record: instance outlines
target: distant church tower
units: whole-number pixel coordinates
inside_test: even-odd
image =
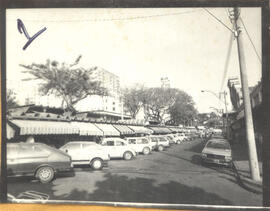
[[[170,81],[168,77],[161,77],[161,88],[170,88]]]

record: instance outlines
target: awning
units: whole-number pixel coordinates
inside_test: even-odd
[[[106,136],[120,136],[120,132],[116,129],[110,124],[95,123],[95,124],[99,129],[103,131],[103,135]]]
[[[87,122],[71,122],[72,126],[77,127],[79,130],[79,135],[90,136],[103,136],[103,131],[98,128],[95,124]]]
[[[183,130],[181,128],[175,127],[170,127],[168,128],[174,132],[182,132]]]
[[[67,122],[53,121],[49,121],[29,120],[10,120],[10,122],[14,124],[18,127],[20,128],[19,133],[19,135],[39,135],[58,134],[78,134],[79,132],[78,128],[71,125],[71,123]]]
[[[136,133],[128,127],[129,126],[123,125],[113,124],[114,127],[119,131],[121,135],[125,135],[134,134]]]
[[[165,127],[147,127],[154,131],[154,134],[165,134],[173,132],[169,129]]]
[[[15,135],[15,129],[13,128],[7,123],[6,126],[6,133],[7,139],[10,139],[14,137]]]
[[[130,128],[136,133],[148,134],[152,134],[153,132],[153,131],[145,127],[141,126],[127,126]]]

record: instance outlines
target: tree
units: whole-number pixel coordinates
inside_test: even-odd
[[[6,110],[10,110],[8,109],[18,106],[18,102],[17,104],[15,93],[10,89],[7,89],[6,98]]]
[[[42,81],[40,84],[39,90],[42,95],[46,95],[53,94],[58,97],[62,98],[62,107],[69,111],[75,111],[74,105],[88,96],[93,95],[108,95],[108,91],[103,87],[102,87],[100,82],[92,79],[91,75],[94,68],[87,69],[76,67],[82,57],[80,55],[73,64],[68,65],[65,63],[59,64],[59,62],[47,60],[46,64],[39,64],[33,63],[30,65],[24,65],[19,65],[27,69],[27,71],[23,71],[35,77],[33,78],[28,78],[24,80],[38,80]]]
[[[174,104],[169,108],[169,110],[170,118],[169,123],[176,125],[182,124],[184,125],[188,124],[193,121],[197,117],[197,113],[198,113],[195,107],[195,104],[191,96],[184,92],[179,90],[177,93]]]
[[[139,84],[136,84],[136,86],[128,88],[123,89],[122,92],[123,93],[122,96],[124,104],[124,106],[133,118],[135,119],[138,113],[142,107],[143,102],[143,98],[145,90],[144,86]]]
[[[147,88],[144,93],[142,102],[144,109],[145,115],[145,119],[147,120],[151,120],[160,123],[164,122],[165,118],[166,118],[166,114],[168,114],[169,109],[175,102],[175,101],[178,91],[177,89],[167,88]]]

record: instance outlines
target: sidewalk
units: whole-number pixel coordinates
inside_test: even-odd
[[[254,181],[251,179],[250,172],[249,162],[248,151],[247,145],[243,143],[237,143],[239,144],[235,144],[232,146],[233,166],[233,170],[235,171],[239,184],[244,188],[255,193],[261,194],[263,190],[262,189],[262,180],[258,181]],[[257,146],[259,164],[260,174],[262,179],[262,169],[261,148]]]

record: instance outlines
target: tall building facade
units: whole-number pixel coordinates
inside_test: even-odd
[[[97,95],[89,96],[85,99],[76,104],[75,108],[79,111],[85,111],[100,110],[118,113],[122,113],[122,104],[120,100],[120,81],[118,76],[104,69],[99,67],[95,67],[91,72],[89,76],[92,80],[100,82],[100,85],[108,90],[109,96],[99,96]]]

